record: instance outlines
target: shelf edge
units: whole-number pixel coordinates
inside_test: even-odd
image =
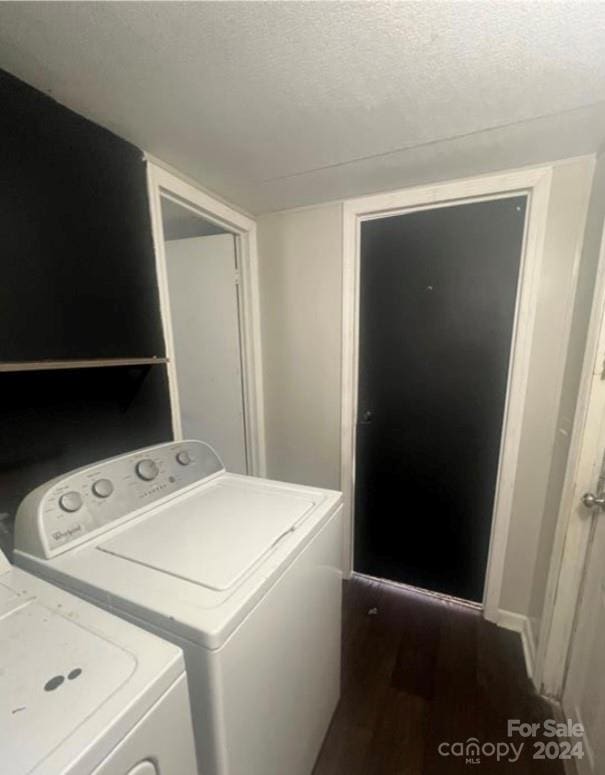
[[[168,358],[152,357],[150,358],[125,358],[103,359],[76,359],[11,362],[0,362],[0,373],[16,372],[78,369],[129,366],[159,365],[168,363]]]

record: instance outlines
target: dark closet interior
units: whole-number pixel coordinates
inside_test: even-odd
[[[0,236],[2,247],[0,294],[0,361],[164,355],[144,159],[140,150],[0,70]]]
[[[171,438],[169,398],[165,365],[46,369],[46,361],[158,358],[165,356],[148,200],[145,164],[141,150],[66,108],[12,76],[0,70],[0,241],[3,250],[0,265],[0,387],[0,517],[5,525],[13,517],[17,503],[33,487],[66,470],[108,456]]]

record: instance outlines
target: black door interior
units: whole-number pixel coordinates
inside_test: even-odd
[[[475,601],[482,599],[494,500],[527,198],[517,196],[437,208],[361,222],[359,366],[355,501],[355,570]]]

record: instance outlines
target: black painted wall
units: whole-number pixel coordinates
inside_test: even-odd
[[[62,106],[27,85],[0,71],[0,277],[0,361],[52,358],[126,357],[164,355],[144,164],[140,150]]]
[[[141,150],[62,106],[31,87],[0,70],[0,361],[164,356],[164,350],[146,182],[146,172]],[[171,438],[170,412],[165,367],[154,366],[144,369],[100,369],[0,374],[0,514],[14,515],[16,505],[31,487],[71,468],[137,447]]]

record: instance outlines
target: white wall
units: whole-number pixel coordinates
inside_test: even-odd
[[[340,326],[342,243],[342,213],[339,203],[266,215],[258,220],[261,302],[263,333],[268,476],[319,485],[338,486],[340,454]],[[533,354],[520,455],[520,472],[508,545],[501,607],[515,612],[528,614],[548,486],[564,376],[564,366],[571,321],[571,304],[593,167],[591,157],[560,162],[555,165],[548,218],[545,256],[533,347]]]
[[[538,302],[517,475],[500,608],[524,614],[529,612],[535,565],[549,484],[550,467],[557,435],[570,434],[571,417],[566,427],[559,427],[558,422],[563,383],[565,363],[573,311],[575,288],[594,163],[593,159],[583,159],[555,165],[549,206],[541,287]]]
[[[342,208],[338,203],[314,208],[263,216],[258,222],[258,240],[265,398],[265,423],[268,475],[278,479],[339,489],[340,477],[340,419]]]

